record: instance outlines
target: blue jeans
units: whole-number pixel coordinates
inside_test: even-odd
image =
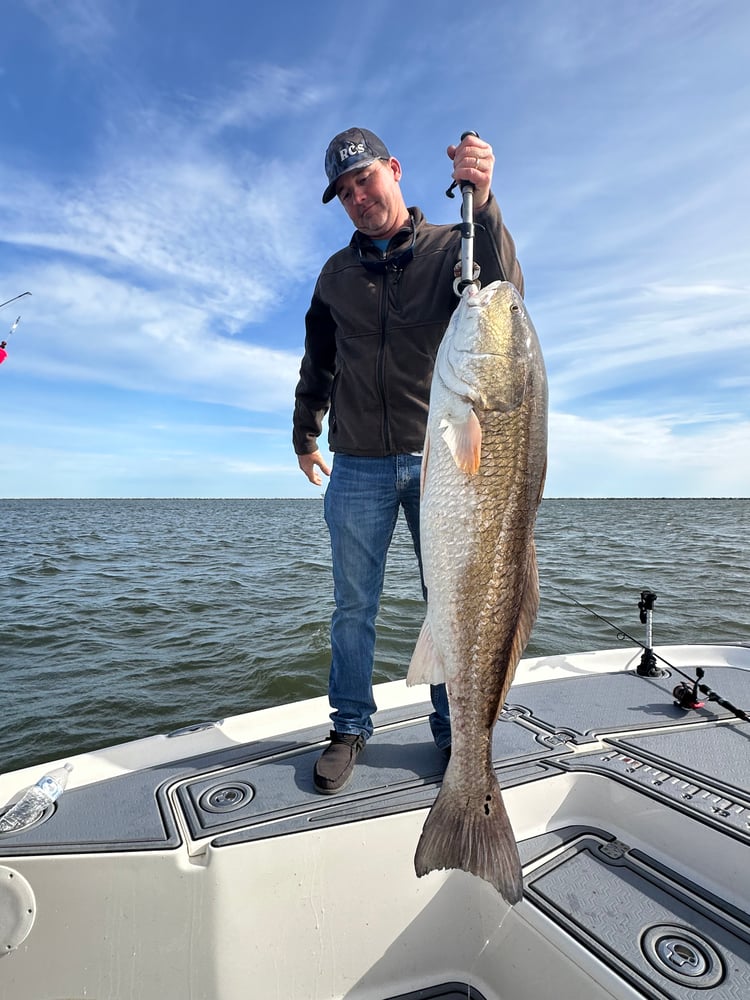
[[[331,540],[335,608],[331,624],[332,659],[329,680],[329,700],[333,709],[331,717],[335,731],[371,737],[373,731],[372,714],[376,711],[372,683],[376,631],[375,626],[384,579],[387,555],[401,506],[404,511],[422,576],[419,534],[419,517],[421,457],[408,454],[381,458],[359,457],[336,454],[324,502],[325,516]],[[445,684],[430,686],[434,711],[430,718],[431,731],[438,747],[445,748],[451,744],[449,709]]]

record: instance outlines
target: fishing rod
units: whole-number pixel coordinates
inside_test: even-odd
[[[638,604],[641,622],[646,625],[647,636],[645,644],[604,616],[595,611],[568,593],[552,584],[545,582],[545,586],[555,591],[615,630],[618,639],[628,639],[644,651],[636,672],[641,676],[663,676],[667,673],[656,666],[656,660],[660,661],[677,674],[686,679],[676,686],[672,692],[676,704],[685,710],[702,708],[706,704],[699,699],[699,692],[705,695],[708,701],[716,703],[743,721],[750,721],[750,714],[722,697],[702,681],[706,671],[700,667],[695,668],[695,678],[691,677],[652,648],[653,636],[653,608],[658,595],[649,589],[641,592],[641,598]]]
[[[0,309],[23,297],[31,295],[30,290],[25,292],[21,293],[0,304]]]
[[[0,343],[0,364],[2,364],[6,359],[8,355],[6,348],[8,346],[7,339],[3,339]],[[30,290],[17,295],[6,301],[0,304],[0,308],[10,304],[26,296],[31,295]],[[11,326],[7,337],[10,337],[14,333],[17,328],[21,318],[20,314]]]

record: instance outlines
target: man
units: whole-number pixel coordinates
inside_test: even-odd
[[[331,541],[335,607],[331,625],[332,657],[329,684],[333,728],[329,744],[314,767],[315,789],[328,795],[339,791],[349,782],[357,758],[373,730],[374,704],[372,686],[375,628],[388,551],[399,510],[403,508],[421,570],[419,538],[419,492],[421,460],[433,366],[438,346],[458,301],[454,289],[455,268],[460,261],[460,233],[455,226],[428,224],[419,208],[407,208],[400,185],[403,168],[378,137],[366,129],[349,128],[330,142],[324,161],[328,180],[322,202],[338,197],[356,229],[350,243],[327,261],[319,276],[306,319],[305,351],[296,392],[293,439],[300,467],[312,484],[321,486],[321,473],[330,477],[323,507]],[[475,252],[483,284],[499,279],[510,280],[523,292],[523,278],[512,241],[490,189],[495,159],[491,147],[475,135],[467,135],[458,146],[448,146],[455,181],[474,184]],[[448,702],[444,684],[430,688],[434,710],[429,722],[437,747],[449,754],[451,741]],[[329,444],[336,457],[330,470],[316,444],[325,414],[329,413]]]

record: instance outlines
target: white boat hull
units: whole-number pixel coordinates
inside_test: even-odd
[[[709,706],[688,716],[670,704],[670,678],[659,681],[634,676],[640,649],[522,660],[495,738],[496,765],[524,865],[525,898],[511,909],[489,884],[458,870],[415,878],[413,852],[440,777],[440,756],[429,743],[424,689],[407,689],[401,681],[378,687],[379,725],[348,790],[336,797],[315,796],[309,770],[328,733],[326,699],[242,715],[183,735],[155,737],[71,759],[75,770],[54,815],[34,830],[0,838],[0,947],[0,996],[13,1000],[108,998],[123,1000],[335,1000],[474,996],[486,1000],[580,1000],[750,996],[750,809],[747,726]],[[676,667],[702,666],[739,688],[749,680],[750,648],[705,646],[656,649]],[[0,802],[8,802],[42,773],[38,767],[0,777]],[[624,691],[638,693],[625,704],[616,701]],[[595,701],[606,690],[613,701]]]

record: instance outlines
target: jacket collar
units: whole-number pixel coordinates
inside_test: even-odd
[[[420,223],[424,221],[424,215],[418,207],[409,207],[409,223],[401,228],[390,240],[385,255],[380,250],[369,236],[356,229],[349,244],[357,254],[360,261],[366,269],[382,273],[388,270],[402,270],[412,258]]]

